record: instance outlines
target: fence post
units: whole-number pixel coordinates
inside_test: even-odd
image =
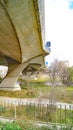
[[[16,110],[16,102],[13,104],[15,104],[14,107],[14,119],[16,120],[17,119]]]
[[[56,114],[55,112],[56,116],[56,124],[57,122],[58,118],[57,120],[58,116],[57,118],[58,114],[57,105],[56,107]]]
[[[60,103],[60,124],[62,120],[61,117],[62,119],[61,114],[61,107],[62,107]]]
[[[35,112],[36,114],[35,104],[34,102],[34,119],[34,121],[36,117],[35,116],[36,115]]]
[[[66,113],[67,115],[66,110],[66,104],[65,107],[65,125],[66,123]]]
[[[72,112],[71,105],[69,105],[70,112],[69,115],[70,120],[71,119],[70,123],[72,123]]]

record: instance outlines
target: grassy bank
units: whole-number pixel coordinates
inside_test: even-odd
[[[58,86],[53,88],[49,86],[44,85],[44,83],[38,83],[40,82],[36,83],[37,82],[34,83],[30,82],[32,83],[27,82],[23,84],[22,83],[21,89],[22,87],[21,91],[10,92],[8,91],[1,91],[0,89],[0,96],[14,97],[17,98],[37,98],[37,97],[41,98],[45,98],[49,99],[51,94],[51,96],[54,95],[55,100],[58,101],[62,102],[73,103],[73,86],[69,87],[71,86],[59,86],[61,87]]]
[[[4,123],[0,122],[0,130],[72,130],[73,128],[72,126],[59,126],[61,127],[54,125],[50,125],[38,127],[38,126],[33,124],[33,125],[29,123],[24,122],[22,121],[23,122],[18,122],[14,123],[16,122],[10,123]]]

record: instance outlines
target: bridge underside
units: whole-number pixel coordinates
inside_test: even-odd
[[[44,57],[47,53],[43,50],[44,46],[43,41],[44,38],[42,34],[44,25],[42,24],[43,19],[42,15],[40,11],[42,8],[42,13],[44,9],[42,5],[40,6],[42,7],[40,10],[39,1],[40,0],[0,0],[0,55],[4,57],[5,58],[7,62],[8,70],[6,77],[3,80],[0,85],[0,90],[7,90],[11,91],[20,90],[20,87],[18,83],[16,82],[18,78],[21,71],[29,65],[34,66],[36,62],[37,68],[44,63]],[[42,3],[42,0],[41,1]],[[3,64],[4,66],[4,63]]]

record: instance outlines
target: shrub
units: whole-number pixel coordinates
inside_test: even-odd
[[[3,124],[3,125],[1,129],[2,130],[22,130],[22,128],[20,128],[20,126],[15,123],[7,123]]]

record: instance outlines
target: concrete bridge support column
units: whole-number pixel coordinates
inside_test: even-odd
[[[20,72],[23,72],[21,71],[29,65],[32,64],[33,67],[35,62],[37,65],[36,69],[37,68],[38,70],[38,64],[43,65],[44,61],[44,55],[39,55],[41,56],[33,57],[32,59],[20,64],[15,63],[14,65],[14,63],[12,64],[9,63],[9,67],[8,65],[9,69],[8,67],[8,72],[6,76],[2,82],[1,82],[0,86],[0,90],[12,91],[21,90],[20,86],[17,82],[17,80],[20,74]]]
[[[20,72],[22,72],[22,71],[28,64],[29,63],[22,64],[24,63],[20,64],[16,65],[16,66],[12,71],[7,74],[7,75],[1,83],[0,86],[0,90],[4,90],[11,91],[21,90],[20,86],[17,82],[17,80],[19,76]]]

